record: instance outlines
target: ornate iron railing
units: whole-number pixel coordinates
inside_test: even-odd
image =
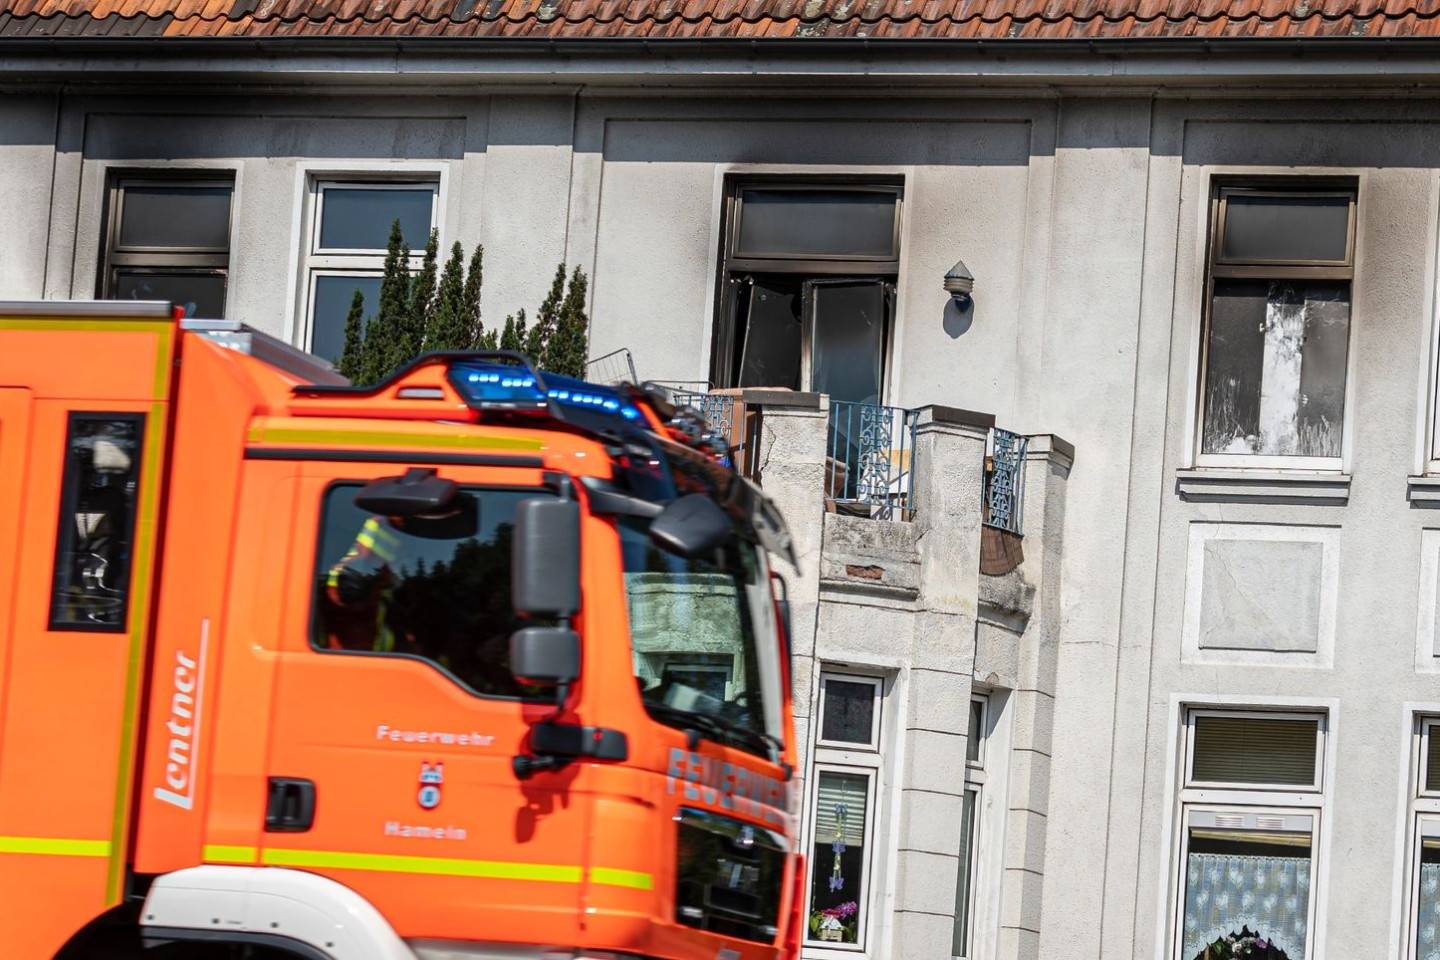
[[[837,401],[831,403],[826,468],[826,498],[838,506],[844,505],[877,519],[909,520],[913,509],[913,475],[917,411],[883,405]]]
[[[983,521],[985,525],[1022,536],[1025,457],[1028,445],[1028,438],[1000,428],[994,428],[989,439],[990,452],[986,459],[985,481],[983,491]]]

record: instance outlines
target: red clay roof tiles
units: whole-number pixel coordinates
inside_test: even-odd
[[[1002,39],[1213,37],[1360,37],[1440,35],[1440,0],[0,0],[0,36],[406,36],[699,38],[704,37],[818,37],[835,36]]]

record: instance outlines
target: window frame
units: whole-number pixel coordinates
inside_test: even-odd
[[[806,956],[826,956],[851,956],[867,953],[867,938],[873,930],[871,915],[878,901],[873,886],[880,869],[873,839],[882,817],[880,807],[887,789],[887,767],[883,753],[884,710],[894,678],[883,668],[819,663],[816,672],[816,701],[823,712],[823,698],[817,694],[830,677],[849,682],[870,681],[876,685],[878,699],[874,721],[875,737],[870,744],[842,743],[820,740],[822,725],[819,710],[812,726],[805,784],[808,796],[803,814],[803,836],[807,867],[803,892],[802,949]],[[811,855],[816,842],[819,798],[819,773],[823,771],[866,775],[869,779],[864,863],[861,884],[864,899],[856,944],[839,944],[811,939],[808,922],[811,909],[814,868]]]
[[[1424,840],[1428,837],[1440,839],[1440,790],[1427,790],[1429,736],[1440,729],[1440,714],[1434,704],[1418,705],[1410,704],[1410,783],[1403,828],[1405,841],[1403,869],[1407,871],[1403,885],[1404,895],[1401,930],[1401,957],[1405,960],[1418,960],[1418,929],[1421,887],[1421,861]]]
[[[977,908],[980,904],[978,889],[983,863],[982,845],[986,835],[985,816],[986,787],[989,778],[986,766],[987,748],[993,728],[991,717],[991,696],[987,693],[973,692],[969,700],[969,705],[980,704],[979,730],[967,729],[967,742],[974,739],[978,744],[977,760],[966,759],[962,793],[975,795],[971,806],[970,841],[967,852],[969,858],[966,915],[967,952],[963,953],[952,953],[952,960],[970,960],[977,955]]]
[[[882,403],[889,386],[888,370],[894,350],[899,279],[906,208],[906,177],[902,174],[833,174],[819,175],[737,173],[724,177],[721,199],[721,225],[717,254],[709,362],[710,382],[717,387],[734,387],[732,373],[744,352],[744,328],[750,318],[738,316],[742,287],[757,276],[780,276],[797,281],[801,288],[801,389],[809,389],[812,374],[813,306],[805,303],[805,281],[830,279],[879,280],[884,284],[886,311],[883,351],[880,358]],[[789,255],[766,257],[741,257],[736,255],[745,189],[881,191],[895,194],[892,258],[836,255],[823,258]]]
[[[820,674],[815,743],[816,749],[846,752],[874,751],[879,749],[883,726],[882,718],[885,682],[883,677],[871,675],[838,673],[826,670]],[[866,743],[827,740],[823,738],[826,703],[825,695],[828,684],[831,679],[837,679],[841,682],[872,685],[873,709],[870,739]]]
[[[314,311],[318,285],[314,280],[320,276],[384,277],[385,248],[374,249],[321,248],[320,241],[325,191],[333,188],[372,190],[406,188],[424,188],[431,192],[431,214],[429,230],[439,230],[439,247],[444,248],[445,233],[442,221],[445,176],[437,166],[420,169],[391,170],[387,169],[347,172],[316,170],[304,171],[306,186],[302,247],[299,254],[300,304],[301,313],[296,324],[298,347],[307,352],[313,351],[316,328]],[[412,249],[407,264],[412,273],[424,267],[424,246]],[[379,304],[367,304],[366,315],[372,315]]]
[[[1191,820],[1194,812],[1310,817],[1310,885],[1307,919],[1309,956],[1320,956],[1323,933],[1316,924],[1323,898],[1328,801],[1327,771],[1331,758],[1334,706],[1289,704],[1269,710],[1239,703],[1235,705],[1180,701],[1179,705],[1179,748],[1174,756],[1179,769],[1172,768],[1173,828],[1170,846],[1173,858],[1165,875],[1169,888],[1167,913],[1169,928],[1161,940],[1167,960],[1192,960],[1183,954]],[[1207,715],[1267,719],[1317,720],[1316,772],[1314,788],[1285,785],[1198,782],[1190,780],[1194,739],[1194,718]]]
[[[1211,175],[1206,212],[1203,252],[1204,272],[1197,371],[1194,393],[1193,444],[1190,453],[1193,468],[1251,471],[1292,470],[1343,474],[1349,464],[1354,411],[1355,341],[1355,280],[1357,272],[1358,221],[1361,191],[1359,177],[1326,175],[1246,176]],[[1348,283],[1350,292],[1345,373],[1345,393],[1341,419],[1342,436],[1338,457],[1204,453],[1211,329],[1217,279],[1282,280],[1317,280]],[[1221,256],[1230,198],[1236,196],[1303,198],[1346,197],[1349,201],[1345,261],[1229,260]]]
[[[101,239],[101,263],[96,284],[96,298],[104,300],[113,299],[120,271],[179,273],[220,277],[224,286],[224,307],[228,308],[230,296],[229,274],[236,222],[235,202],[237,179],[234,169],[185,167],[181,168],[112,168],[106,171],[105,195]],[[131,187],[154,185],[173,187],[228,188],[230,194],[225,247],[184,247],[122,246],[119,240],[124,213],[126,191]]]
[[[1318,794],[1324,791],[1324,773],[1325,727],[1323,714],[1305,711],[1228,710],[1223,708],[1193,707],[1186,713],[1184,765],[1181,772],[1184,789],[1209,792],[1216,791],[1253,793],[1258,792],[1271,792],[1287,794]],[[1200,781],[1192,779],[1196,733],[1195,720],[1201,717],[1222,717],[1230,719],[1286,720],[1316,721],[1314,776],[1311,783],[1305,785],[1262,782],[1218,781]]]
[[[148,434],[148,415],[142,412],[86,409],[66,411],[66,426],[62,449],[60,498],[57,507],[57,534],[52,552],[50,586],[47,596],[47,631],[58,633],[104,633],[119,634],[127,632],[133,606],[136,569],[136,540],[142,506],[141,497],[149,478],[143,477],[147,443],[152,439]],[[125,547],[130,553],[119,620],[114,624],[61,620],[56,616],[56,600],[62,557],[72,551],[76,536],[73,508],[79,506],[79,478],[71,467],[71,446],[77,421],[130,422],[135,425],[136,447],[132,460],[136,490],[123,536]]]

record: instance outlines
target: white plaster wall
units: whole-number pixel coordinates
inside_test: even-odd
[[[0,244],[0,299],[35,297],[43,289],[45,266],[45,238],[49,233],[51,185],[56,143],[57,97],[42,95],[0,94],[0,226],[7,240]]]

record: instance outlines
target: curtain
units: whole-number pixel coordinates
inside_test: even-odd
[[[1416,953],[1418,960],[1440,960],[1440,863],[1421,863],[1420,868],[1420,890],[1417,908],[1417,949]]]
[[[1229,854],[1193,853],[1188,856],[1185,908],[1183,960],[1192,960],[1211,942],[1246,927],[1272,942],[1292,960],[1305,960],[1308,935],[1307,922],[1311,866],[1309,857],[1252,856]]]

